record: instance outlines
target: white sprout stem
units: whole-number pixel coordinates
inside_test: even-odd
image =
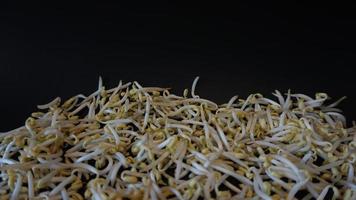
[[[228,158],[238,164],[244,167],[245,168],[250,168],[245,164],[247,163],[245,163],[241,160],[236,157],[232,152],[223,152],[223,155],[227,158]]]
[[[292,162],[285,158],[281,156],[275,156],[276,159],[282,162],[292,169],[293,172],[298,176],[299,180],[302,180],[303,179],[300,174],[299,171],[298,167],[292,163]]]
[[[348,183],[352,183],[354,178],[355,178],[354,173],[354,168],[352,164],[350,162],[348,165],[349,169],[348,170],[347,181]]]
[[[192,85],[191,92],[191,96],[194,98],[199,98],[199,96],[195,94],[195,91],[197,83],[199,79],[199,76],[197,76],[194,80]]]
[[[164,152],[158,159],[154,161],[144,168],[143,167],[142,171],[146,171],[152,169],[155,165],[156,167],[157,163],[161,162],[163,160],[167,157],[169,156],[169,152]]]
[[[184,199],[180,193],[179,192],[179,191],[174,188],[171,187],[169,188],[172,193],[180,200],[184,200]]]
[[[74,168],[78,168],[85,169],[97,175],[99,175],[99,171],[94,167],[90,165],[83,163],[76,163],[72,164],[64,164],[63,167]]]
[[[0,158],[0,164],[6,164],[11,165],[19,163],[18,162],[14,160],[6,158],[7,159],[3,158]]]
[[[294,171],[288,168],[284,167],[279,167],[271,166],[270,169],[281,174],[282,175],[290,179],[297,181],[300,179],[294,172]]]
[[[61,194],[62,200],[69,200],[70,199],[68,194],[65,188],[64,187],[61,191]]]
[[[186,105],[182,107],[181,107],[178,109],[174,111],[167,114],[167,116],[175,116],[180,114],[184,111],[187,110],[194,109],[198,106],[192,105]]]
[[[117,94],[120,90],[122,90],[127,88],[133,83],[129,82],[122,85],[122,81],[121,80],[118,86],[118,87],[111,89],[107,90],[108,93],[112,93],[113,95]]]
[[[304,163],[308,163],[306,162],[311,158],[313,154],[312,151],[309,151],[308,153],[304,155],[301,161]]]
[[[233,184],[226,180],[224,180],[223,183],[225,186],[229,188],[236,193],[238,193],[238,194],[242,192],[242,191]]]
[[[3,159],[7,159],[9,157],[10,149],[14,146],[12,145],[16,142],[14,140],[12,141],[7,145],[3,154]]]
[[[220,137],[222,142],[228,151],[231,151],[231,149],[226,137],[224,132],[223,131],[217,123],[215,123],[215,125],[217,129],[217,131]]]
[[[288,189],[290,189],[289,185],[282,180],[272,175],[271,170],[271,168],[268,168],[266,171],[267,176],[272,179],[272,180],[280,185],[286,189],[290,190]]]
[[[193,131],[191,128],[185,125],[179,124],[168,124],[167,123],[166,128],[175,128],[187,130],[188,132],[192,133]]]
[[[52,117],[51,123],[51,127],[55,127],[55,126],[57,123],[57,119],[59,114],[59,110],[57,109],[56,109],[53,114]]]
[[[215,130],[208,125],[206,124],[205,123],[204,128],[206,135],[208,135],[212,136],[212,137],[218,146],[219,151],[220,150],[223,150],[223,144],[221,140],[220,139],[220,138]],[[207,138],[209,138],[208,136]]]
[[[0,132],[0,139],[7,137],[9,137],[15,134],[17,135],[22,133],[20,131],[26,130],[26,126],[22,126],[18,128],[16,128],[16,129],[5,132]]]
[[[260,100],[265,103],[268,104],[275,105],[273,106],[281,107],[279,106],[281,105],[276,102],[270,99],[266,98],[261,98]]]
[[[259,174],[256,169],[253,169],[253,171],[255,175],[253,182],[253,186],[254,190],[257,194],[260,197],[265,200],[272,200],[272,198],[267,195],[268,194],[264,193],[262,188],[263,183],[261,178]]]
[[[93,101],[89,106],[88,117],[88,119],[94,119],[95,117],[95,105]]]
[[[193,200],[198,200],[199,197],[202,189],[201,188],[199,185],[198,188],[195,192],[192,198],[190,199]]]
[[[211,107],[210,108],[214,110],[216,110],[220,107],[217,104],[209,100],[201,98],[189,98],[191,99],[186,99],[182,100],[182,103],[196,103],[207,104],[208,106],[210,105]]]
[[[346,118],[341,114],[336,112],[327,112],[326,115],[334,116],[335,117],[341,121],[342,121],[342,122],[345,126],[346,122]]]
[[[88,160],[92,159],[96,156],[97,156],[103,152],[101,149],[95,149],[95,151],[93,151],[93,152],[86,155],[76,160],[75,162],[78,163]]]
[[[59,192],[64,189],[65,186],[72,182],[75,178],[74,174],[73,176],[72,174],[71,176],[67,178],[62,182],[59,184],[54,188],[53,189],[49,194],[49,196],[53,196],[57,194]]]
[[[107,166],[103,170],[99,170],[99,175],[101,175],[105,174],[111,170],[113,163],[113,159],[109,156],[105,156],[105,157],[108,162]]]
[[[309,191],[312,196],[312,197],[316,198],[320,195],[318,193],[314,188],[315,186],[310,182],[309,181],[306,185],[306,189]]]
[[[245,100],[243,105],[241,106],[241,110],[244,110],[248,104],[249,102],[250,104],[250,100],[253,96],[254,95],[249,95],[247,99]]]
[[[31,171],[28,171],[27,174],[28,190],[28,195],[29,199],[32,199],[34,197],[34,193],[33,180],[33,176]]]
[[[188,170],[197,175],[208,175],[209,171],[208,174],[206,170],[203,170],[203,171],[189,165],[182,163],[181,162],[182,167],[186,168]]]
[[[285,101],[281,93],[277,90],[275,90],[275,94],[274,94],[278,99],[279,100],[279,104],[283,107],[283,106],[285,103]]]
[[[207,174],[210,172],[202,166],[195,162],[192,162],[192,167],[196,169],[196,171],[201,171],[199,173],[202,175]]]
[[[177,152],[177,159],[176,163],[177,163],[175,171],[175,178],[178,179],[180,178],[181,174],[182,166],[182,162],[186,153],[187,149],[187,147],[186,143],[179,143],[181,144],[177,147],[179,148]]]
[[[234,102],[238,99],[238,95],[236,95],[231,98],[226,106],[226,108],[230,108]]]
[[[142,129],[143,131],[146,127],[148,123],[149,116],[150,110],[150,99],[148,97],[150,96],[146,95],[147,100],[146,101],[145,113],[143,125]]]
[[[120,143],[120,138],[116,130],[114,130],[114,128],[110,125],[109,124],[107,125],[109,129],[113,135],[114,136],[116,145],[119,145]]]
[[[112,120],[104,122],[102,123],[106,124],[110,124],[114,126],[115,126],[123,124],[127,124],[132,122],[132,119],[115,119],[117,120]]]
[[[69,116],[73,116],[79,112],[86,107],[89,106],[89,103],[85,103],[81,105],[76,109],[68,114]]]
[[[36,106],[39,108],[37,109],[42,109],[43,110],[48,108],[58,103],[58,101],[59,103],[61,99],[58,97],[56,98],[50,102],[46,104]]]
[[[17,173],[17,177],[14,189],[12,195],[11,193],[11,197],[10,200],[17,200],[21,190],[22,182],[22,176],[18,174]]]
[[[114,156],[114,158],[115,158],[120,161],[121,164],[126,168],[128,165],[126,157],[120,152],[116,152]]]
[[[46,184],[56,175],[58,171],[56,170],[53,171],[49,173],[45,176],[42,178],[38,180],[37,184],[40,188],[41,187]]]
[[[90,190],[93,195],[93,199],[96,200],[102,200],[101,196],[94,188],[90,188]]]
[[[108,178],[111,184],[113,185],[115,182],[116,177],[118,172],[121,167],[121,163],[118,162],[116,163],[112,166],[111,172],[110,170]]]
[[[309,181],[308,177],[307,179],[301,181],[295,184],[289,192],[288,195],[287,200],[292,200],[297,192]]]
[[[329,185],[325,187],[317,198],[317,200],[324,200],[327,193],[332,186],[330,185]]]
[[[288,90],[287,97],[283,106],[283,110],[288,110],[291,105],[291,97],[290,90]]]
[[[347,98],[348,97],[344,96],[343,97],[339,99],[335,102],[325,107],[332,108],[338,105],[339,103]]]

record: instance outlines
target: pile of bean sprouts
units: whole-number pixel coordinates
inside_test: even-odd
[[[220,105],[195,95],[196,78],[189,93],[187,88],[182,96],[171,94],[167,88],[151,87],[143,87],[138,83],[120,83],[116,88],[105,89],[100,78],[98,89],[89,96],[77,95],[63,102],[58,98],[45,105],[37,106],[42,111],[33,113],[26,121],[24,126],[0,135],[0,199],[62,199],[67,200],[98,199],[192,199],[263,199],[267,200],[288,199],[336,199],[356,199],[355,163],[356,159],[356,126],[346,129],[346,121],[340,110],[334,107],[342,100],[326,105],[327,93],[317,93],[314,98],[303,94],[293,94],[289,91],[285,94],[275,91],[273,100],[258,94],[251,94],[245,99],[240,99],[236,96],[232,97],[228,103]]]

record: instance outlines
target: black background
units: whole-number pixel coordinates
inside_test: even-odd
[[[228,101],[231,96],[237,94],[244,98],[251,93],[259,92],[270,97],[275,88],[285,93],[289,88],[294,92],[312,95],[316,92],[327,92],[335,100],[345,95],[349,97],[340,105],[349,121],[356,118],[356,85],[354,69],[355,63],[355,5],[297,3],[283,4],[251,3],[250,4],[229,5],[225,4],[197,5],[180,4],[172,5],[144,5],[140,3],[130,5],[107,3],[51,5],[41,3],[21,4],[6,4],[0,5],[0,90],[1,94],[0,115],[0,131],[7,131],[23,124],[27,116],[36,109],[36,105],[46,103],[58,96],[65,98],[81,93],[88,94],[96,89],[99,75],[103,77],[105,85],[113,88],[120,80],[129,81],[137,80],[146,86],[172,87],[174,92],[181,94],[184,88],[189,88],[195,76],[201,76],[197,89],[200,96],[222,103]]]

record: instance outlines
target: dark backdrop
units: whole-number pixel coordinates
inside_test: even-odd
[[[27,116],[36,109],[36,105],[45,103],[57,96],[64,98],[80,93],[88,94],[96,89],[99,75],[103,77],[105,84],[109,87],[115,86],[120,80],[129,81],[136,80],[147,86],[172,87],[174,92],[181,94],[184,88],[190,87],[195,76],[201,76],[197,89],[200,96],[222,103],[228,101],[231,96],[237,94],[245,98],[248,94],[258,92],[268,96],[276,89],[286,92],[289,88],[293,91],[312,95],[316,92],[328,92],[335,100],[345,95],[349,97],[340,105],[350,121],[356,118],[356,85],[354,69],[355,63],[355,5],[317,4],[279,4],[201,5],[136,5],[103,4],[55,5],[38,4],[31,2],[31,4],[6,4],[0,5],[0,89],[1,93],[0,116],[0,131],[10,130],[23,124]]]

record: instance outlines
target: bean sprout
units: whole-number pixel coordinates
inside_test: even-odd
[[[251,94],[245,100],[234,95],[227,103],[219,105],[196,94],[198,76],[191,85],[190,98],[187,88],[182,96],[171,94],[168,88],[152,87],[143,87],[137,82],[123,83],[121,80],[117,87],[110,89],[105,88],[100,77],[97,90],[88,96],[79,94],[63,102],[58,97],[46,104],[37,106],[40,112],[33,112],[22,127],[0,134],[0,199],[74,199],[78,200],[89,199],[192,199],[266,199],[270,200],[285,199],[326,199],[329,194],[334,199],[356,199],[356,191],[355,167],[356,161],[356,126],[346,128],[346,120],[340,109],[335,108],[344,98],[330,104],[325,104],[330,98],[326,93],[317,93],[314,98],[303,94],[293,94],[289,91],[285,94],[275,90],[275,100],[267,98],[260,94]]]

